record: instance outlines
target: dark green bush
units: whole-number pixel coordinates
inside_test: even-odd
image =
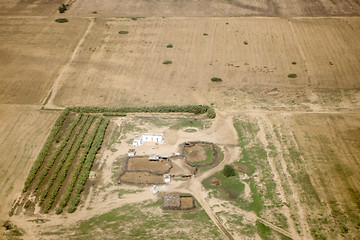
[[[297,78],[297,74],[291,73],[292,74],[288,74],[288,78]]]
[[[120,33],[118,34],[128,34],[129,32],[124,30],[122,30],[118,32]]]
[[[248,42],[246,41],[242,42],[245,44],[243,45],[248,45]]]
[[[63,4],[58,8],[60,9],[58,9],[60,13],[64,13],[67,9],[67,6],[64,4]]]
[[[222,82],[222,79],[217,77],[213,77],[212,76],[211,81],[216,82]]]
[[[208,34],[207,33],[203,33],[203,36],[208,36]]]
[[[172,64],[172,61],[168,60],[167,60],[162,63],[166,65],[168,64]]]
[[[167,47],[168,48],[173,48],[173,45],[172,44],[168,44]]]
[[[292,64],[295,65],[298,63],[294,61],[293,60]]]
[[[233,176],[237,175],[236,174],[235,169],[234,170],[233,166],[229,165],[225,165],[223,171],[224,176],[228,177]]]
[[[68,22],[68,19],[67,18],[59,18],[54,21],[60,23],[64,23]]]

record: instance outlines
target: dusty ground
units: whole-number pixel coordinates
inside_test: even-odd
[[[271,239],[282,239],[283,235],[298,239],[356,239],[359,234],[359,154],[360,69],[359,28],[360,5],[356,0],[290,1],[188,1],[184,3],[176,1],[108,1],[104,2],[76,0],[67,13],[60,15],[57,11],[60,1],[14,1],[0,0],[0,64],[0,106],[1,198],[0,220],[7,220],[11,204],[21,191],[25,178],[58,114],[54,111],[39,111],[40,105],[53,90],[47,106],[52,108],[73,105],[99,105],[103,106],[212,103],[217,111],[217,118],[212,121],[210,128],[191,133],[161,125],[145,124],[127,117],[122,120],[113,120],[111,127],[114,132],[119,131],[120,138],[108,136],[95,167],[98,177],[88,185],[79,211],[72,215],[15,216],[9,219],[24,230],[26,239],[38,239],[43,232],[57,232],[59,225],[69,229],[79,222],[109,212],[118,207],[157,199],[150,189],[115,185],[113,177],[131,145],[131,139],[144,131],[164,132],[166,143],[163,148],[146,145],[138,149],[140,153],[157,153],[170,155],[178,151],[178,144],[188,141],[202,140],[217,143],[224,151],[224,161],[218,166],[185,182],[180,181],[161,187],[159,191],[175,191],[192,193],[218,229],[228,238],[227,231],[236,239],[261,238],[261,234],[255,226],[257,220],[271,228]],[[266,151],[263,167],[256,170],[254,180],[266,199],[261,221],[255,213],[235,206],[228,201],[211,196],[205,191],[200,182],[223,168],[224,165],[239,160],[243,149],[237,146],[238,140],[233,124],[234,118],[257,125],[256,134],[249,137]],[[244,174],[238,177],[246,185],[240,196],[248,202],[254,198],[248,176]],[[260,179],[266,175],[275,185],[272,191],[278,200],[274,204],[265,196],[268,190]],[[70,23],[58,24],[53,21],[59,17],[67,17]],[[212,83],[210,77],[222,77],[223,83]],[[49,220],[42,224],[27,221],[42,218]],[[146,16],[134,20],[120,16]],[[297,78],[287,78],[289,73],[297,73]],[[119,35],[119,30],[128,30],[129,34]],[[164,60],[171,60],[173,64],[163,65]],[[122,198],[118,197],[119,191],[126,192]],[[126,121],[136,124],[132,127]]]
[[[105,3],[93,0],[89,1],[77,0],[69,12],[69,14],[78,15],[88,15],[95,11],[102,16],[137,16],[141,17],[154,16],[217,16],[215,17],[224,16],[307,16],[358,15],[360,8],[359,2],[354,0],[349,0],[343,1],[339,0],[309,1],[293,1],[269,0],[265,1],[261,0],[252,1],[248,0],[243,1],[237,0],[212,0],[208,1],[204,0],[177,1],[173,0],[169,1],[164,0],[156,1],[152,0],[130,1],[123,0],[119,1],[112,0]]]
[[[0,103],[21,104],[38,104],[45,100],[59,70],[67,60],[84,29],[88,21],[85,19],[74,19],[66,24],[60,24],[55,22],[55,17],[28,18],[24,17],[11,17],[7,18],[0,18],[0,31],[1,35],[0,42],[0,62],[2,69],[0,72]]]
[[[150,161],[149,161],[148,157],[143,158],[139,158],[135,157],[136,158],[130,158],[128,162],[128,170],[149,170],[155,173],[159,173],[160,174],[169,170],[170,166],[169,162],[168,160]]]
[[[0,196],[1,200],[0,211],[0,224],[2,225],[4,220],[10,219],[8,214],[15,199],[19,196],[24,185],[25,180],[30,169],[37,156],[38,153],[46,139],[49,132],[55,120],[59,114],[58,112],[40,111],[33,107],[9,105],[0,105],[0,149],[1,153],[0,158],[0,188]]]

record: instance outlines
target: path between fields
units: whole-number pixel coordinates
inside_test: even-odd
[[[61,87],[61,84],[63,77],[68,70],[69,67],[77,55],[79,51],[80,47],[84,41],[86,37],[90,31],[94,23],[95,18],[90,18],[89,20],[89,24],[86,30],[77,44],[71,56],[67,62],[60,71],[54,81],[47,98],[47,103],[45,99],[45,101],[44,108],[51,109],[59,109],[59,107],[58,106],[54,104],[54,99],[58,92]]]

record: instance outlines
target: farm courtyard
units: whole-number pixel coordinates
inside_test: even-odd
[[[127,239],[358,239],[360,235],[360,23],[360,5],[356,0],[292,1],[205,0],[175,1],[132,0],[128,1],[46,1],[0,0],[0,197],[0,239],[112,239],[120,237]],[[146,133],[163,134],[164,143],[146,142],[139,146],[133,146],[133,140]],[[180,209],[164,208],[163,196],[179,196]],[[225,174],[224,167],[233,169],[230,175]],[[135,149],[135,156],[128,155],[130,149]],[[63,2],[66,9],[60,14]]]

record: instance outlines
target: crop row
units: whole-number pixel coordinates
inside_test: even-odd
[[[70,154],[69,154],[61,171],[57,181],[54,187],[53,191],[50,195],[48,199],[44,209],[44,213],[48,213],[60,189],[61,188],[71,166],[72,165],[75,158],[88,131],[95,118],[95,116],[90,116],[90,117],[79,136],[78,136],[77,140],[75,144],[72,148]]]
[[[87,180],[97,152],[100,148],[103,141],[107,126],[110,120],[106,119],[105,119],[100,126],[98,131],[91,148],[89,151],[80,174],[73,194],[70,200],[70,204],[68,210],[69,214],[75,211],[78,204],[79,204],[80,200],[80,195],[84,189]]]
[[[103,116],[111,116],[109,117],[114,116],[125,117],[127,114],[126,113],[118,112],[107,112],[103,113]]]
[[[76,107],[70,107],[69,110],[76,112],[92,113],[119,112],[123,113],[136,112],[157,112],[161,113],[178,112],[186,112],[190,113],[199,114],[207,113],[207,117],[211,118],[215,118],[216,114],[214,110],[211,106],[203,105],[185,105],[181,106],[175,105],[164,105],[162,106],[131,106],[115,107],[111,108],[107,107],[92,106]]]
[[[96,124],[84,148],[76,167],[75,168],[72,178],[70,182],[67,186],[66,192],[61,200],[58,208],[56,209],[56,213],[59,214],[63,211],[63,209],[67,204],[70,198],[72,192],[76,183],[76,181],[81,171],[84,162],[89,151],[96,136],[99,127],[103,119],[104,118],[100,118],[96,123]]]
[[[56,121],[44,145],[32,167],[26,180],[24,186],[23,192],[26,192],[34,179],[46,156],[47,156],[49,150],[56,136],[59,132],[70,111],[70,109],[65,109]]]
[[[82,114],[79,114],[76,118],[71,124],[66,131],[64,139],[60,145],[54,152],[47,161],[45,167],[42,169],[41,174],[37,180],[35,185],[34,187],[34,191],[36,191],[40,185],[43,180],[46,176],[54,164],[56,160],[67,144],[73,132],[73,131],[80,121],[82,117]]]
[[[89,115],[85,115],[86,118],[79,127],[75,134],[74,135],[71,139],[71,141],[67,144],[66,149],[58,162],[55,168],[52,172],[52,174],[45,189],[42,192],[42,194],[39,200],[39,203],[42,204],[45,199],[46,198],[51,187],[58,174],[62,167],[66,159],[72,148],[72,147],[76,140],[78,135],[79,135],[85,124],[87,120],[88,116]]]

